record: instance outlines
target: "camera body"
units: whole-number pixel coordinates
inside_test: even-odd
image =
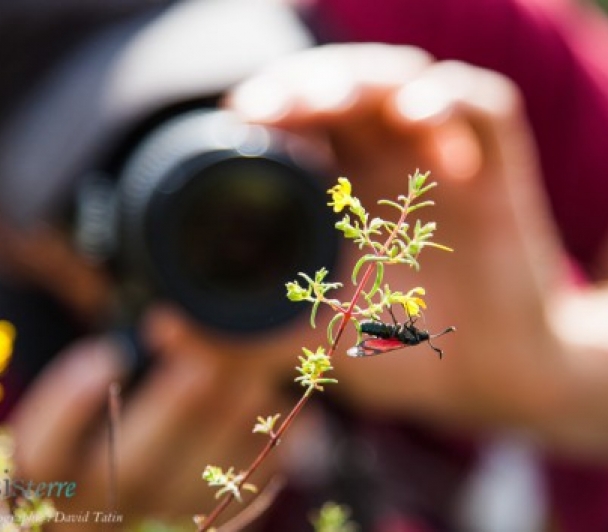
[[[328,185],[314,151],[299,138],[265,127],[240,123],[232,113],[215,109],[194,109],[174,116],[146,134],[127,158],[117,178],[96,174],[83,181],[77,197],[75,224],[77,245],[86,255],[111,263],[120,283],[122,299],[131,314],[153,297],[162,297],[178,303],[194,317],[206,325],[234,332],[256,332],[280,325],[300,312],[300,308],[286,300],[285,283],[294,279],[298,271],[312,272],[335,263],[338,242],[325,191]]]
[[[0,182],[0,207],[4,216],[19,226],[38,221],[63,221],[68,204],[73,209],[70,229],[75,245],[84,253],[106,264],[116,277],[123,314],[117,321],[131,320],[152,298],[165,298],[177,302],[204,324],[237,333],[253,333],[283,324],[301,310],[286,300],[284,282],[294,279],[299,271],[312,272],[322,266],[331,267],[337,254],[337,241],[325,191],[330,186],[313,151],[300,139],[266,128],[239,123],[234,116],[213,106],[192,105],[196,102],[217,102],[231,86],[278,57],[311,45],[313,40],[293,11],[270,0],[191,0],[164,7],[154,6],[91,37],[53,70],[28,97],[0,133],[0,173],[7,177]]]

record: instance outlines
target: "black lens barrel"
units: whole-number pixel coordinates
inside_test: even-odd
[[[310,274],[322,267],[332,268],[336,258],[338,242],[333,219],[325,193],[328,183],[311,157],[300,159],[302,141],[262,127],[242,124],[232,114],[222,111],[196,110],[173,118],[149,134],[136,149],[120,175],[118,191],[119,246],[122,265],[131,285],[139,286],[140,291],[176,301],[202,322],[213,327],[236,332],[258,332],[284,323],[298,314],[304,307],[286,300],[285,282],[294,279],[300,270]]]

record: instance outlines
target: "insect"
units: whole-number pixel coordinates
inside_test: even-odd
[[[449,327],[440,333],[432,334],[425,330],[418,329],[414,323],[414,319],[411,318],[402,324],[397,323],[395,319],[393,324],[386,323],[379,321],[365,321],[361,322],[361,332],[369,336],[347,351],[347,355],[354,357],[363,357],[376,355],[386,353],[395,350],[418,345],[423,342],[427,342],[434,351],[438,353],[440,360],[443,355],[443,351],[431,343],[431,340],[450,332],[455,331],[455,327]]]

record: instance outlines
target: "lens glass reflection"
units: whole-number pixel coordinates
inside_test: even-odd
[[[263,293],[269,290],[276,290],[278,281],[288,279],[294,275],[298,262],[306,255],[308,241],[305,229],[311,226],[307,219],[309,210],[293,185],[293,179],[285,179],[285,169],[269,160],[232,160],[205,170],[204,179],[193,179],[180,194],[181,212],[177,241],[178,262],[193,285],[202,290],[211,290],[225,293]]]

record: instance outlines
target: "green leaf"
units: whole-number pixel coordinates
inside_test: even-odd
[[[410,193],[414,198],[422,194],[421,190],[425,190],[424,185],[427,179],[431,172],[421,173],[417,169],[413,176],[410,176],[409,181],[409,189]]]
[[[367,261],[367,255],[363,255],[357,262],[353,270],[351,278],[352,282],[355,286],[357,283],[357,279],[359,272],[361,268]]]
[[[316,271],[315,274],[315,280],[314,282],[318,284],[322,283],[325,278],[328,274],[329,273],[327,269],[328,268],[323,267]]]
[[[408,207],[408,214],[417,210],[425,207],[434,206],[435,202],[431,200],[427,200],[419,203],[413,204]]]
[[[324,378],[320,378],[315,381],[316,384],[337,384],[338,382],[338,380],[334,378],[330,378],[322,377]]]
[[[368,230],[369,233],[379,234],[380,233],[380,229],[386,225],[386,222],[381,218],[376,217],[372,219],[369,225]]]
[[[383,199],[376,202],[380,205],[385,205],[393,207],[401,212],[403,212],[403,205],[402,205],[391,200]]]
[[[424,243],[425,247],[432,247],[445,251],[450,252],[454,252],[453,248],[438,243],[432,242],[428,242]]]
[[[327,336],[329,345],[334,345],[335,337],[333,333],[334,328],[336,323],[343,318],[343,314],[337,312],[328,324],[327,329]]]
[[[317,299],[313,304],[311,311],[310,322],[311,327],[316,330],[316,316],[321,302]]]
[[[378,291],[383,280],[384,274],[384,264],[381,262],[376,262],[376,276],[372,287],[368,295],[371,297]]]
[[[420,196],[427,193],[430,190],[436,187],[437,186],[437,182],[432,182],[427,185],[428,186],[423,187],[418,190],[417,196]]]
[[[264,419],[261,415],[257,417],[257,422],[254,427],[252,433],[271,434],[277,421],[280,417],[281,414],[276,414],[273,416],[268,416]]]
[[[384,257],[368,254],[366,254],[359,259],[353,269],[352,275],[351,277],[353,284],[357,284],[357,277],[360,270],[363,265],[368,262],[374,262],[378,263],[386,260],[386,258]]]

